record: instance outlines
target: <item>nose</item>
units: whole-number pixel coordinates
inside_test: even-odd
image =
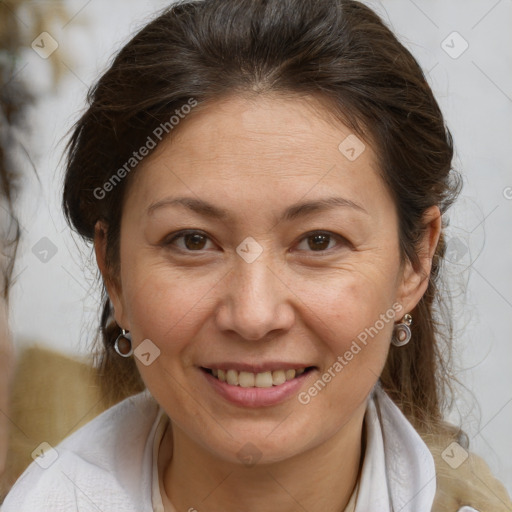
[[[261,257],[250,264],[241,259],[235,263],[235,267],[225,278],[222,284],[222,299],[216,315],[216,320],[218,328],[225,333],[234,332],[241,338],[252,341],[266,340],[290,329],[293,324],[295,317],[293,306],[293,294],[289,287],[280,279],[279,272],[269,266],[267,260]]]

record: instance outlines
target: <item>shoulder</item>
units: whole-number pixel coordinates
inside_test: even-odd
[[[489,510],[496,512],[507,512],[512,510],[512,502],[505,488],[493,475],[490,469],[483,459],[477,455],[468,451],[453,439],[446,436],[431,436],[425,435],[424,439],[434,458],[436,468],[437,490],[434,503],[433,512],[485,512]]]
[[[108,409],[54,447],[47,445],[39,449],[42,455],[34,460],[10,490],[1,508],[2,512],[21,512],[65,510],[108,510],[129,511],[142,510],[139,500],[142,486],[147,484],[144,461],[147,451],[147,441],[159,409],[158,405],[147,390],[137,395],[128,398]]]
[[[391,468],[400,478],[397,488],[402,489],[402,483],[416,470],[419,462],[420,472],[416,471],[427,483],[420,485],[421,489],[426,489],[430,481],[435,482],[429,507],[434,512],[511,512],[512,502],[504,486],[496,479],[483,459],[477,455],[466,450],[457,440],[458,429],[448,424],[442,424],[443,430],[437,433],[428,433],[423,430],[416,430],[401,412],[397,415],[399,408],[382,389],[376,387],[376,395],[379,400],[379,407],[382,412],[383,432],[390,445],[390,458],[398,459],[393,454],[397,452],[410,452],[399,456],[406,462],[398,473],[396,468]],[[400,449],[407,446],[411,449],[407,450]],[[414,441],[413,431],[418,441]]]

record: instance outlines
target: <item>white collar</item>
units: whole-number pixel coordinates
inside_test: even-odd
[[[375,387],[368,402],[365,416],[366,446],[362,470],[357,492],[355,512],[377,511],[381,512],[431,512],[436,490],[436,477],[434,460],[427,446],[400,410],[378,383]],[[154,432],[152,473],[152,504],[155,512],[164,512],[159,483],[157,461],[159,446],[169,419],[160,406],[152,432]]]
[[[159,449],[163,435],[169,422],[169,418],[161,406],[160,407],[155,422],[156,431],[154,435],[152,465],[152,489],[151,493],[152,497],[152,506],[154,512],[165,512],[161,495],[159,483],[158,466],[158,457]],[[175,512],[174,508],[168,512]]]
[[[436,474],[434,461],[431,452],[413,427],[400,410],[378,383],[375,387],[368,404],[365,417],[366,433],[366,447],[355,512],[366,512],[370,510],[379,510],[379,512],[431,512],[436,490]]]

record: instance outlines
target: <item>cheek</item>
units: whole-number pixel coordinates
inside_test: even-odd
[[[381,373],[386,361],[394,322],[393,296],[387,287],[378,288],[375,282],[368,282],[363,279],[347,279],[333,283],[322,292],[316,287],[315,299],[309,301],[308,308],[304,308],[303,318],[307,318],[308,326],[318,341],[319,350],[323,357],[318,379],[298,397],[301,404],[310,404],[317,412],[312,414],[321,417],[326,409],[339,411],[341,416],[348,411],[355,409],[368,395]]]
[[[324,340],[328,340],[333,350],[338,352],[368,328],[377,324],[378,330],[389,333],[393,323],[394,311],[393,307],[396,291],[396,269],[392,272],[383,271],[377,268],[357,269],[346,269],[330,275],[324,279],[310,280],[303,280],[298,296],[304,297],[305,313],[309,310],[308,318],[325,331]],[[383,315],[385,319],[382,326]]]
[[[190,342],[199,336],[201,327],[207,319],[207,292],[213,285],[208,283],[208,279],[184,278],[164,267],[146,262],[131,266],[124,289],[127,311],[130,322],[134,350],[146,340],[150,340],[159,350],[157,357],[146,366],[141,359],[135,358],[138,370],[147,387],[160,403],[167,403],[171,400],[174,409],[188,410],[191,406],[187,401],[188,394],[194,390],[190,384],[187,393],[183,394],[183,383],[187,378],[189,367],[194,364],[193,351],[194,345]],[[156,350],[150,344],[150,355]]]
[[[301,397],[304,403],[321,394],[323,398],[317,401],[315,407],[349,408],[358,405],[370,391],[381,373],[386,361],[394,322],[395,286],[397,269],[391,265],[365,265],[361,264],[330,275],[327,279],[314,282],[306,280],[299,296],[308,297],[302,314],[303,318],[307,318],[308,327],[317,340],[319,351],[323,355],[319,378],[326,382],[325,391],[322,383],[316,383]]]
[[[182,349],[188,339],[192,338],[196,330],[202,323],[202,315],[206,315],[209,302],[208,293],[215,285],[215,280],[207,274],[201,275],[180,272],[165,264],[152,262],[148,259],[141,258],[127,263],[123,286],[126,309],[131,322],[133,336],[136,344],[147,337],[167,352],[176,352]]]

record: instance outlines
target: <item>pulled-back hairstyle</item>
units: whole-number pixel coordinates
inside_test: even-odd
[[[438,205],[443,214],[459,192],[460,181],[451,168],[453,150],[451,136],[423,73],[415,59],[371,9],[354,0],[188,0],[171,5],[126,43],[88,95],[88,108],[74,127],[68,146],[63,205],[68,221],[87,241],[93,241],[96,221],[102,220],[108,224],[106,262],[113,276],[119,273],[119,240],[123,198],[136,168],[105,195],[96,193],[148,138],[156,128],[193,97],[201,106],[232,94],[249,95],[272,93],[315,96],[326,105],[326,115],[333,115],[371,145],[378,156],[380,172],[395,201],[399,218],[399,236],[402,261],[410,260],[419,269],[418,244],[423,232],[422,215],[431,205]],[[381,380],[385,389],[415,426],[440,426],[448,381],[447,358],[450,354],[452,328],[439,297],[437,282],[445,247],[442,235],[434,257],[427,291],[413,311],[412,342],[401,348],[391,347]],[[120,358],[112,348],[120,329],[113,319],[112,307],[104,288],[97,364],[105,392],[112,403],[145,387],[132,359]]]

